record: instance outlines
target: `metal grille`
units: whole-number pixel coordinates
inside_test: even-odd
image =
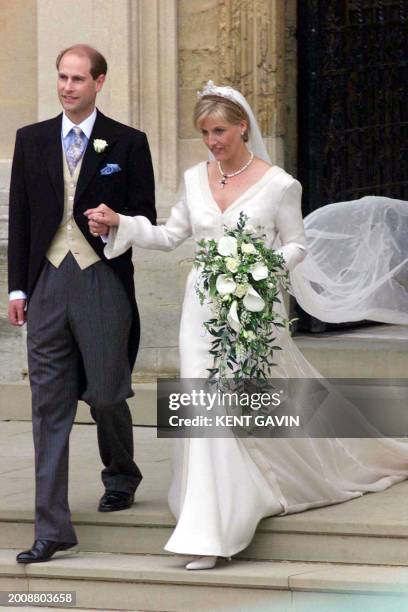
[[[408,55],[408,2],[388,0],[298,0],[299,109],[299,146],[298,175],[304,187],[304,214],[330,202],[356,199],[366,195],[383,195],[394,198],[408,199],[407,143],[408,139],[408,101],[406,96]]]

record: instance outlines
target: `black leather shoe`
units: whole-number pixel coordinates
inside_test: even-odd
[[[98,512],[110,512],[122,510],[130,508],[134,502],[134,494],[118,491],[113,491],[107,490],[100,500],[98,508]]]
[[[67,550],[77,545],[74,543],[57,542],[44,539],[37,539],[31,548],[18,554],[16,558],[17,562],[23,564],[44,562],[49,560],[56,552]]]

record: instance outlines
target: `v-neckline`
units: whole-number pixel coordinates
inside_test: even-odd
[[[274,165],[270,166],[262,176],[250,186],[245,190],[236,198],[232,201],[224,211],[222,211],[214,196],[210,186],[208,172],[208,161],[201,162],[201,169],[203,177],[203,181],[209,196],[209,198],[214,206],[215,206],[220,215],[224,215],[239,202],[250,192],[264,182],[264,179],[268,177],[272,170],[279,170],[281,167]]]

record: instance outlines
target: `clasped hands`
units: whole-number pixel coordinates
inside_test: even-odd
[[[106,204],[102,203],[96,208],[86,210],[84,214],[88,219],[88,223],[90,231],[93,236],[107,236],[109,232],[109,228],[112,227],[118,226],[120,220],[119,215],[107,206]]]

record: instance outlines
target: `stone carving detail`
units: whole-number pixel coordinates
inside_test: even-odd
[[[274,136],[282,134],[282,124],[280,111],[283,73],[285,5],[279,1],[263,0],[219,0],[215,2],[195,2],[193,8],[182,2],[179,11],[181,22],[186,22],[188,17],[198,24],[203,23],[205,18],[213,25],[216,38],[212,37],[209,33],[196,28],[194,41],[181,34],[180,43],[180,86],[185,94],[190,89],[190,101],[193,102],[193,95],[207,77],[219,83],[228,84],[241,90],[255,110],[264,136]],[[201,70],[193,69],[199,58]],[[206,67],[206,76],[202,73]]]
[[[272,17],[273,7],[271,2],[267,0],[221,0],[219,4],[218,12],[219,34],[218,38],[219,76],[221,80],[241,90],[255,110],[262,132],[265,136],[274,134],[274,118],[277,100],[275,94],[276,73],[278,69],[278,63],[274,57],[273,52],[276,45],[276,34]]]

